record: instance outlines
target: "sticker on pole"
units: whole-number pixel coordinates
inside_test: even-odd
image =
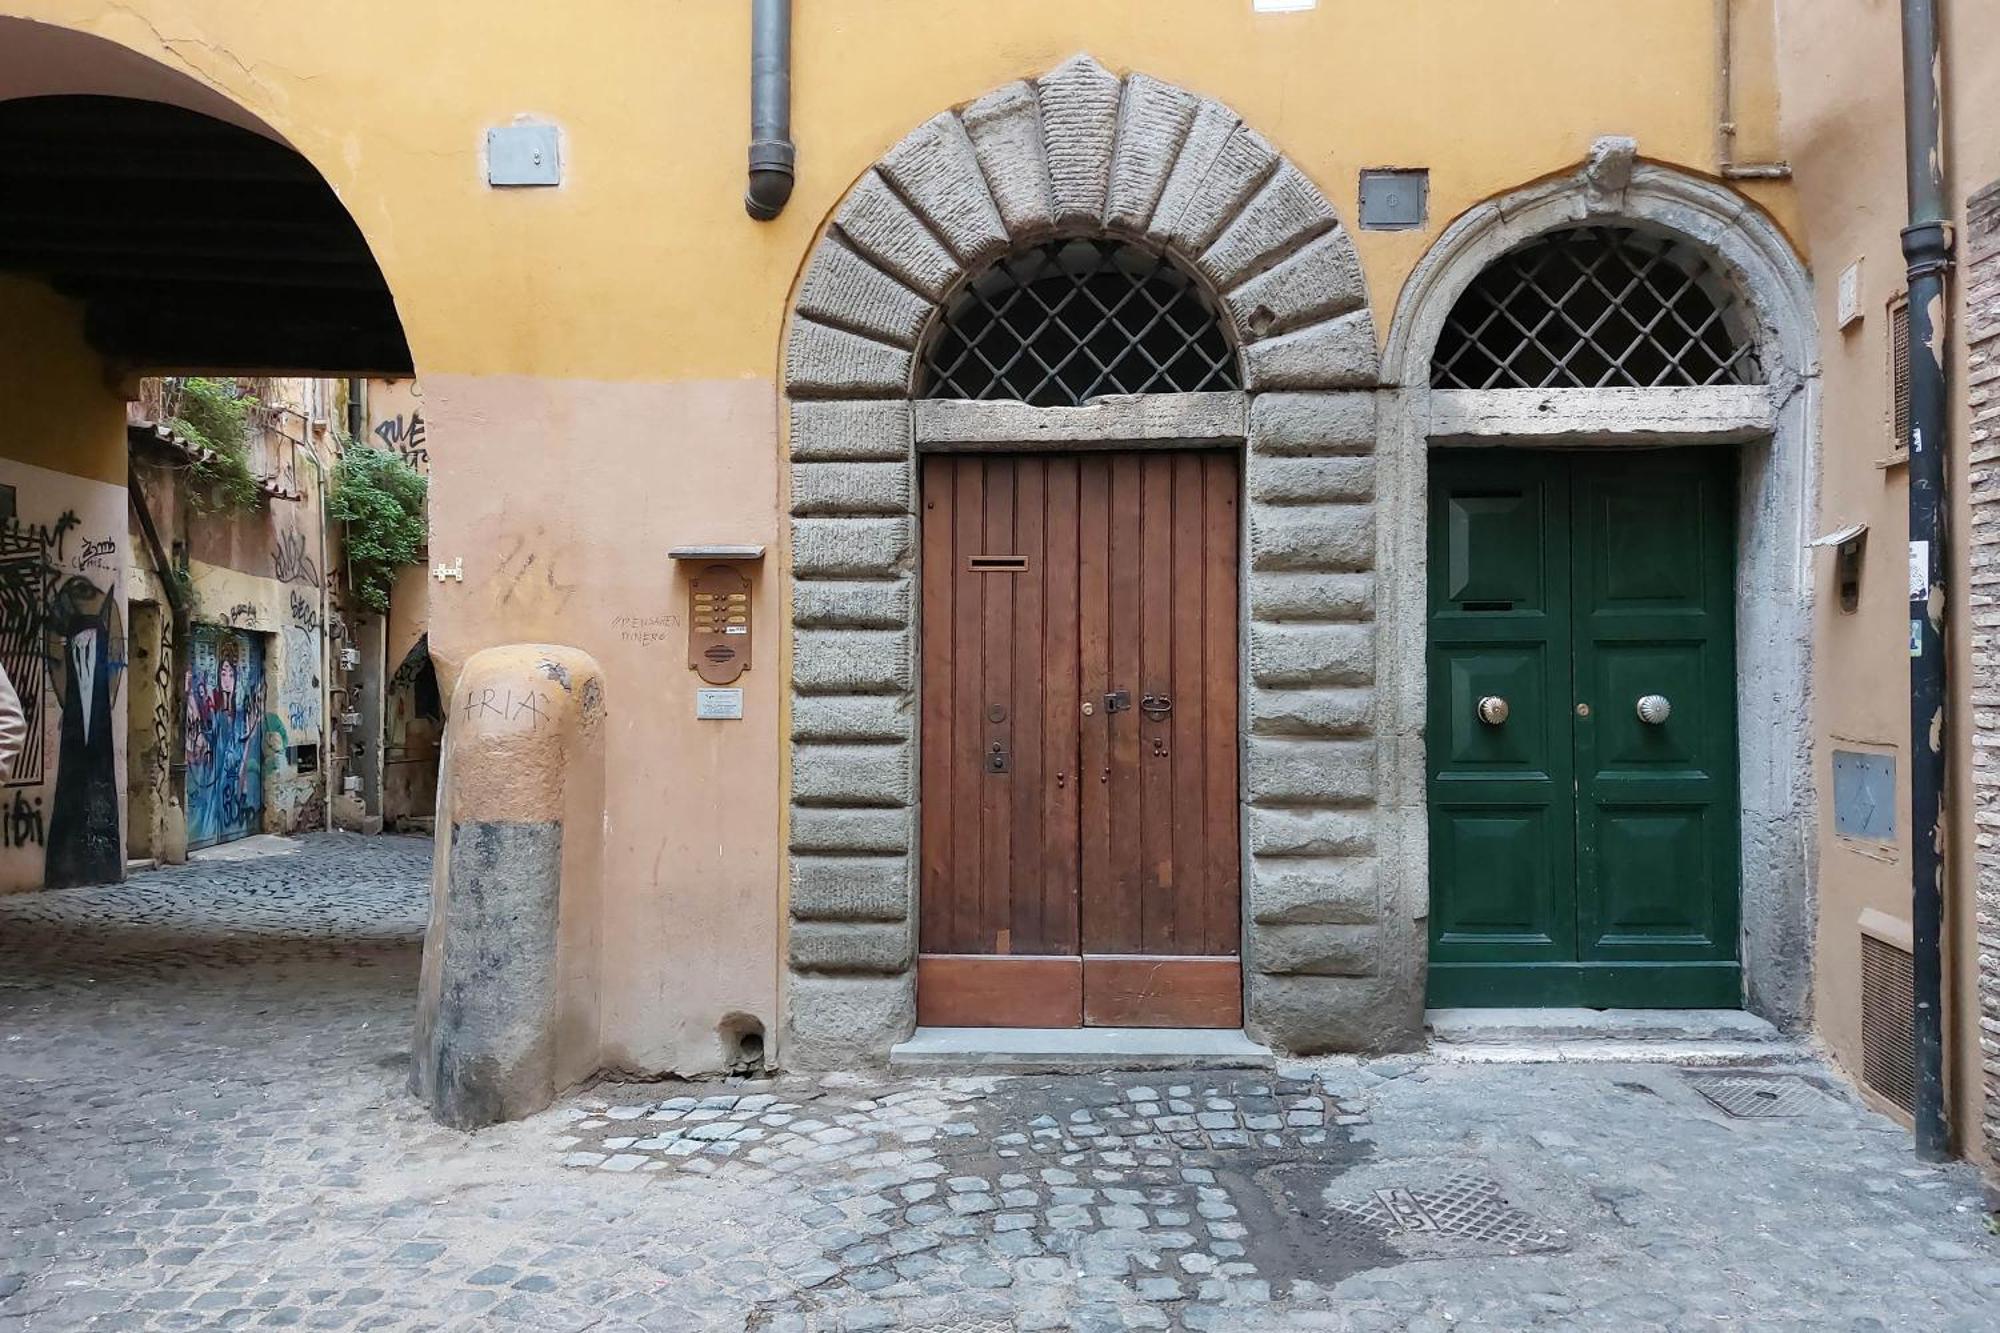
[[[1911,600],[1928,600],[1930,577],[1930,543],[1926,540],[1910,540],[1909,545],[1909,596]]]

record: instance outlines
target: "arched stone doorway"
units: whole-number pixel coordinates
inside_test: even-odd
[[[1403,850],[1414,915],[1431,908],[1426,792],[1428,477],[1435,448],[1462,446],[1565,451],[1600,458],[1617,449],[1712,445],[1733,455],[1733,580],[1736,778],[1740,791],[1740,954],[1743,1005],[1783,1026],[1797,1026],[1809,1016],[1815,892],[1810,636],[1812,597],[1807,527],[1816,502],[1818,365],[1811,291],[1803,266],[1770,218],[1728,188],[1635,159],[1631,140],[1602,139],[1583,168],[1485,203],[1453,222],[1414,269],[1399,299],[1383,356],[1384,416],[1378,463],[1380,615],[1383,660],[1404,664],[1393,689],[1385,689],[1382,726],[1401,759],[1385,773],[1396,829],[1388,837]],[[1754,382],[1606,388],[1434,388],[1433,359],[1452,311],[1477,280],[1522,247],[1575,228],[1626,229],[1696,255],[1732,297],[1760,366]]]
[[[818,243],[800,286],[784,366],[790,410],[792,622],[788,1039],[783,1062],[796,1067],[879,1060],[915,1026],[919,824],[918,457],[993,450],[1240,449],[1243,463],[1240,674],[1228,684],[1242,705],[1240,820],[1244,1024],[1251,1034],[1291,1051],[1405,1046],[1418,1032],[1409,920],[1377,855],[1381,752],[1375,737],[1373,445],[1376,342],[1357,259],[1334,211],[1308,177],[1222,104],[1136,73],[1121,78],[1086,56],[935,117],[887,153],[855,186]],[[1000,261],[1055,237],[1115,239],[1162,255],[1200,282],[1236,351],[1239,390],[1102,397],[1074,407],[927,398],[915,404],[920,354],[944,304]]]

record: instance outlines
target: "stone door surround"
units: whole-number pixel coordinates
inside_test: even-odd
[[[784,366],[790,412],[792,627],[789,941],[785,1065],[806,1068],[877,1062],[914,1027],[916,725],[914,453],[921,448],[1244,446],[1244,948],[1248,1031],[1284,1050],[1372,1049],[1413,1043],[1420,1028],[1420,951],[1408,913],[1386,910],[1376,862],[1379,765],[1375,736],[1375,330],[1353,244],[1316,184],[1221,103],[1137,73],[1122,77],[1082,55],[1035,79],[1013,83],[921,125],[860,177],[815,248],[799,290]],[[1205,283],[1240,353],[1243,392],[1111,398],[1077,408],[911,400],[917,351],[943,300],[969,276],[1013,249],[1060,235],[1108,235],[1157,249]]]

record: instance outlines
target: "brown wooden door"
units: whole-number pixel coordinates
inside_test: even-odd
[[[1145,454],[929,456],[923,466],[921,855],[919,1017],[926,1025],[1240,1026],[1237,705],[1237,461],[1232,453],[1178,452]]]

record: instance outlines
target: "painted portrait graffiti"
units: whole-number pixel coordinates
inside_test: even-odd
[[[258,831],[261,822],[263,785],[264,651],[258,635],[221,626],[197,626],[192,634],[186,676],[186,773],[188,846],[195,849]]]
[[[111,526],[103,514],[87,522],[79,513],[101,508],[80,500],[77,506],[60,508],[49,523],[24,522],[10,511],[0,524],[0,662],[16,686],[27,724],[27,741],[0,805],[0,850],[38,858],[32,863],[9,859],[7,879],[58,888],[115,881],[123,875],[120,700],[127,655],[121,593],[116,583],[118,535],[94,529]],[[25,483],[1,486],[12,512],[16,495],[39,493],[34,469],[20,469]],[[68,487],[90,485],[65,478]],[[120,494],[105,486],[106,499]]]
[[[123,622],[115,590],[101,590],[81,575],[60,576],[58,590],[49,602],[45,631],[54,695],[60,700],[61,715],[55,797],[47,834],[45,884],[52,888],[116,881],[121,877],[124,863],[113,702],[126,663]]]

